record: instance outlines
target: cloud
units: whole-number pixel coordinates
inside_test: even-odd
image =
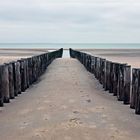
[[[58,0],[48,0],[46,3],[46,0],[26,0],[22,1],[18,0],[5,0],[0,3],[0,42],[55,42],[83,42],[87,43],[108,42],[140,42],[138,37],[140,34],[140,4],[138,0],[97,0],[70,0]]]

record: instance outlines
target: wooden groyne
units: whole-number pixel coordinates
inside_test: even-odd
[[[103,86],[104,89],[110,93],[113,93],[114,96],[116,96],[118,101],[123,101],[124,104],[130,104],[130,108],[131,108],[135,109],[135,113],[138,114],[140,114],[140,69],[132,69],[132,86],[131,83],[131,67],[130,65],[113,62],[99,57],[96,57],[86,53],[71,49],[70,50],[70,56],[77,59],[84,65],[87,70],[95,75],[95,76]]]
[[[16,95],[17,96],[26,90],[31,85],[38,80],[38,79],[45,71],[50,63],[56,58],[62,57],[63,51],[63,49],[60,49],[55,51],[41,54],[36,56],[31,57],[22,59],[8,63],[1,65],[0,66],[0,106],[3,106],[5,102],[6,103],[10,103],[10,99],[14,99]]]

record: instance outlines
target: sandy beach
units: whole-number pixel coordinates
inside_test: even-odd
[[[18,59],[30,57],[36,55],[37,55],[48,52],[48,50],[46,49],[0,49],[0,64],[7,63],[9,62],[18,60]]]
[[[124,63],[129,63],[127,64],[132,66],[132,68],[140,68],[140,49],[93,49],[93,50],[91,49],[89,50],[81,50],[81,51],[90,53],[91,54],[95,56],[96,56],[107,59],[108,60],[115,62]]]
[[[0,108],[0,140],[7,140],[11,139],[18,140],[94,140],[139,140],[140,134],[139,135],[140,125],[140,117],[134,114],[134,110],[130,109],[129,106],[125,106],[120,102],[117,101],[115,97],[104,91],[98,81],[75,59],[65,58],[54,60],[52,64],[48,68],[46,72],[39,80],[39,81],[30,88],[24,93],[20,95],[14,100],[12,100],[10,104],[5,104],[5,108]]]

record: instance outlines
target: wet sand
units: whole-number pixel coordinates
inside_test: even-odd
[[[140,136],[140,116],[134,114],[134,110],[130,109],[126,104],[126,106],[116,100],[116,98],[107,92],[105,92],[93,75],[86,71],[86,69],[75,59],[64,58],[66,59],[56,59],[48,68],[45,74],[39,79],[38,83],[34,85],[9,104],[6,104],[4,108],[0,108],[0,140],[65,140],[139,140]]]
[[[91,49],[89,50],[83,50],[81,51],[87,52],[95,56],[100,56],[98,57],[106,58],[106,59],[114,62],[125,63],[129,63],[127,64],[132,66],[132,68],[140,68],[140,49]]]

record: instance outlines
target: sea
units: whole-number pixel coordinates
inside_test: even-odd
[[[101,43],[96,44],[94,43],[0,43],[0,48],[6,48],[10,49],[14,48],[19,49],[25,49],[29,48],[34,49],[35,47],[35,49],[39,48],[39,49],[43,48],[48,49],[51,51],[53,51],[60,48],[66,49],[63,53],[63,57],[69,57],[69,53],[67,49],[71,48],[76,49],[140,49],[140,44],[136,43],[131,44],[125,43],[119,44],[121,43],[105,43],[107,44]]]
[[[41,48],[56,49],[62,48],[67,49],[71,48],[76,49],[118,49],[116,48],[121,49],[125,48],[128,49],[140,49],[140,44],[136,43],[138,44],[131,43],[131,44],[122,43],[124,44],[114,43],[115,44],[108,43],[104,44],[98,43],[99,44],[91,43],[0,43],[0,48]]]

